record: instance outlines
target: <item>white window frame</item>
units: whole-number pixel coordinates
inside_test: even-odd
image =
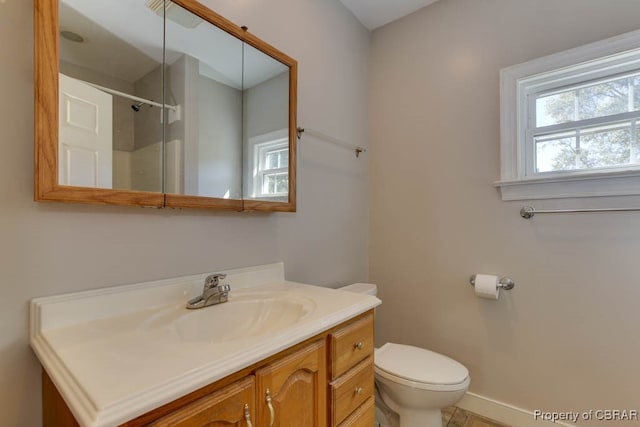
[[[288,193],[262,193],[263,176],[267,173],[275,173],[288,172],[288,166],[276,169],[271,169],[265,172],[262,167],[262,163],[266,157],[267,152],[289,148],[288,129],[283,129],[249,138],[249,147],[251,170],[251,175],[248,179],[249,185],[249,193],[251,198],[282,200],[288,199]]]
[[[535,120],[535,96],[540,93],[605,77],[640,70],[640,31],[635,31],[500,70],[501,179],[493,184],[501,188],[502,200],[520,200],[608,196],[640,195],[640,166],[631,166],[597,169],[548,172],[533,175],[533,141],[526,124]]]

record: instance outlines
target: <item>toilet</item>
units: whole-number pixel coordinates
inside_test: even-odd
[[[442,427],[441,409],[452,405],[461,399],[467,390],[470,382],[469,373],[466,367],[458,362],[444,355],[421,348],[402,344],[387,343],[375,350],[374,365],[376,387],[383,404],[399,416],[399,427]],[[340,288],[342,290],[377,295],[377,285],[358,283]],[[377,418],[384,416],[385,411],[376,409],[377,422],[383,427],[389,425],[387,421]]]

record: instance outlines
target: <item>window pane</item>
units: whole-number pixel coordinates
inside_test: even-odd
[[[265,154],[264,165],[262,170],[268,170],[273,169],[284,168],[288,167],[288,148],[286,149],[276,149],[269,151]]]
[[[640,148],[636,135],[640,135],[640,126],[636,125],[635,121],[575,130],[558,134],[535,137],[536,161],[536,173],[544,172],[611,167],[640,164]],[[634,127],[636,132],[631,132]]]
[[[629,126],[627,124],[624,128],[594,129],[590,131],[584,131],[581,135],[581,140],[579,157],[583,168],[592,168],[616,166],[623,165],[631,163],[631,134]]]
[[[263,189],[262,194],[283,194],[288,192],[288,172],[281,173],[269,174],[263,175]]]
[[[639,110],[640,108],[640,76],[635,76],[632,78],[632,82],[633,100],[634,110]]]
[[[547,126],[581,120],[597,118],[617,114],[636,111],[640,110],[640,74],[607,81],[595,82],[589,85],[585,85],[550,95],[537,97],[536,102],[536,127]]]
[[[276,178],[276,192],[279,193],[284,193],[288,192],[288,174],[279,174]]]
[[[575,121],[575,111],[576,95],[575,91],[571,91],[553,95],[541,97],[536,99],[536,127],[540,127]]]
[[[266,161],[265,170],[278,168],[278,153],[276,152],[271,152],[266,155]]]
[[[587,119],[628,112],[633,110],[629,108],[629,78],[624,78],[587,87],[578,90],[577,102],[578,120]]]
[[[564,137],[559,136],[555,138],[547,138],[536,140],[536,173],[545,172],[571,170],[578,169],[576,154],[576,136]]]
[[[275,189],[275,179],[274,175],[264,175],[263,178],[263,184],[262,193],[265,194],[273,194]]]
[[[640,164],[640,140],[639,142],[640,134],[640,124],[637,123],[633,125],[634,133],[632,136],[632,142],[630,148],[631,152],[630,157],[632,163],[636,164]]]

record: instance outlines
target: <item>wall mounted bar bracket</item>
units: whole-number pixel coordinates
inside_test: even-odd
[[[350,149],[355,151],[356,158],[359,158],[360,154],[367,151],[365,148],[347,143],[317,131],[310,129],[306,129],[298,126],[297,131],[297,136],[300,140],[303,132],[325,141],[344,148]]]

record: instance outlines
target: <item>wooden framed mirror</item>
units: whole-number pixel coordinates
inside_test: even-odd
[[[297,64],[295,60],[194,0],[115,0],[108,2],[88,2],[80,0],[35,0],[35,200],[158,207],[272,211],[296,211],[296,128]]]

